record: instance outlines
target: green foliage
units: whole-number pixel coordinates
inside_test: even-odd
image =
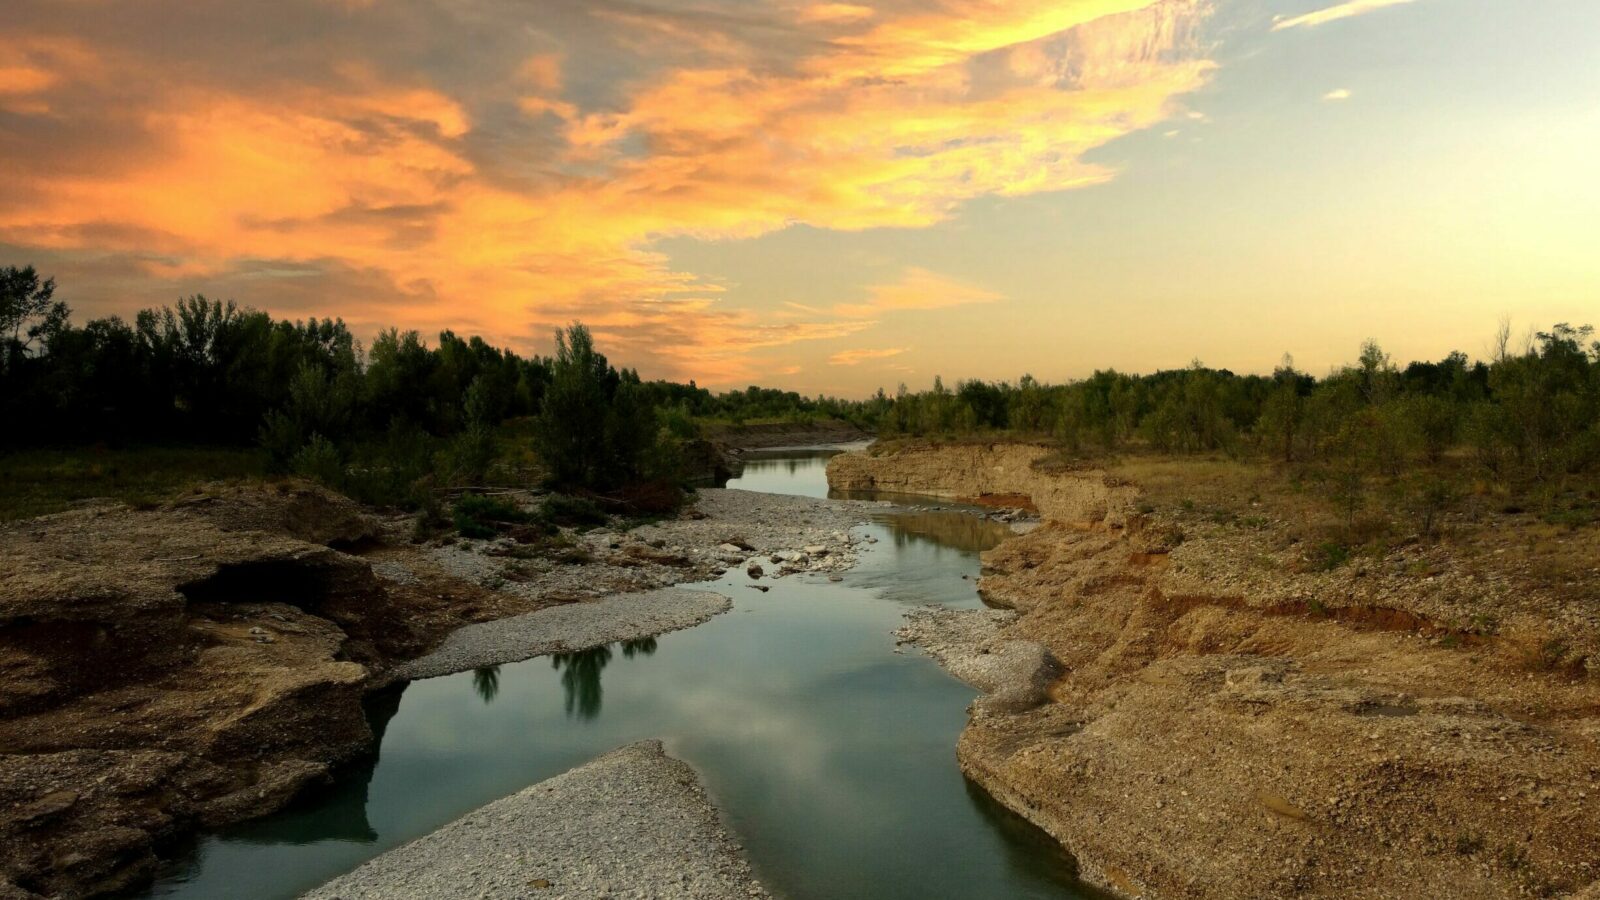
[[[606,524],[608,518],[595,502],[587,498],[562,494],[552,494],[544,500],[541,509],[541,515],[543,519],[554,524],[572,527],[592,527]]]
[[[346,476],[342,455],[334,444],[319,434],[313,434],[308,442],[291,457],[289,464],[290,471],[297,475],[317,481],[338,491],[344,487]]]
[[[550,376],[535,438],[540,458],[549,469],[551,484],[559,489],[606,493],[647,481],[675,485],[680,478],[672,440],[661,431],[649,391],[641,384],[636,373],[616,370],[594,347],[591,333],[578,323],[557,334],[557,353],[550,363]]]
[[[1399,368],[1375,341],[1364,342],[1354,364],[1314,379],[1285,359],[1270,375],[1242,375],[1201,365],[1137,376],[1107,369],[1073,382],[1047,385],[1026,374],[1015,383],[934,378],[930,389],[914,393],[905,386],[857,402],[754,386],[716,395],[692,382],[643,381],[635,371],[613,368],[581,324],[561,331],[554,359],[529,358],[445,330],[431,347],[417,331],[383,330],[364,355],[341,320],[276,321],[265,313],[197,296],[139,313],[130,324],[114,317],[73,325],[54,283],[29,267],[0,270],[0,415],[15,426],[0,431],[4,447],[165,442],[261,447],[272,471],[305,473],[373,504],[428,509],[436,490],[524,479],[542,465],[557,490],[604,499],[623,514],[662,514],[677,507],[684,466],[679,443],[700,438],[703,423],[846,421],[888,435],[1019,435],[1057,441],[1066,452],[1117,452],[1140,445],[1171,453],[1256,453],[1289,466],[1291,479],[1313,486],[1336,506],[1350,531],[1380,498],[1398,505],[1424,535],[1435,533],[1470,480],[1487,480],[1552,521],[1581,521],[1594,504],[1571,500],[1575,478],[1600,472],[1600,350],[1591,328],[1560,323],[1515,347],[1503,328],[1491,360],[1473,362],[1461,352]]]
[[[467,388],[463,400],[464,427],[451,443],[446,467],[451,481],[458,484],[482,482],[487,474],[495,454],[494,437],[495,403],[492,384],[481,375],[474,378]]]
[[[1336,541],[1324,541],[1318,543],[1305,554],[1307,567],[1309,571],[1322,572],[1331,571],[1347,563],[1350,557],[1350,548],[1343,544]]]
[[[458,532],[464,537],[484,539],[495,537],[512,526],[529,522],[531,517],[515,504],[501,498],[475,494],[467,494],[458,499],[452,508],[452,520]]]
[[[420,509],[426,513],[437,505],[434,494],[438,440],[410,421],[394,420],[381,439],[355,443],[353,451],[354,459],[347,472],[344,491],[352,497],[366,504],[411,510]]]

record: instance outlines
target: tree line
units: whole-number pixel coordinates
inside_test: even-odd
[[[1514,347],[1503,327],[1492,359],[1473,361],[1463,352],[1452,352],[1438,362],[1412,362],[1400,369],[1375,341],[1363,344],[1357,361],[1319,378],[1296,369],[1287,356],[1271,375],[1240,375],[1194,363],[1189,368],[1136,376],[1108,369],[1071,383],[1047,386],[1026,375],[1015,384],[964,380],[950,390],[937,376],[930,391],[911,393],[902,385],[894,398],[877,397],[879,429],[886,434],[939,435],[1010,432],[1053,437],[1070,450],[1115,451],[1138,443],[1163,452],[1250,452],[1286,462],[1323,458],[1355,443],[1367,449],[1390,469],[1413,457],[1436,463],[1452,448],[1467,447],[1490,473],[1537,480],[1591,470],[1600,462],[1600,347],[1592,327],[1563,324],[1531,335],[1522,347]]]
[[[562,487],[599,493],[679,478],[678,447],[708,421],[843,419],[890,436],[1020,435],[1053,439],[1069,452],[1102,453],[1144,446],[1161,452],[1245,454],[1318,468],[1324,481],[1355,491],[1375,475],[1393,482],[1464,465],[1492,480],[1563,491],[1567,478],[1600,469],[1600,345],[1590,327],[1558,324],[1517,344],[1503,326],[1486,361],[1456,351],[1435,362],[1396,363],[1375,343],[1364,344],[1356,361],[1320,377],[1297,370],[1288,357],[1269,375],[1243,375],[1199,365],[1141,376],[1105,370],[1069,383],[959,381],[952,389],[936,376],[932,388],[852,401],[759,387],[716,394],[691,382],[643,381],[635,370],[612,366],[580,324],[560,332],[553,356],[526,356],[445,330],[431,346],[417,331],[383,330],[364,348],[339,319],[293,321],[199,296],[139,312],[130,323],[113,316],[76,325],[52,282],[30,268],[0,268],[0,410],[8,424],[0,446],[152,442],[260,445],[274,468],[312,475],[377,502],[404,502],[419,481],[471,484],[522,449]],[[517,439],[506,448],[507,422]]]
[[[1334,504],[1352,533],[1375,498],[1411,517],[1419,533],[1435,532],[1444,513],[1475,483],[1539,502],[1547,517],[1576,524],[1593,520],[1596,505],[1593,475],[1600,473],[1600,346],[1591,327],[1561,323],[1514,343],[1508,326],[1502,325],[1488,360],[1472,360],[1462,351],[1400,367],[1373,341],[1363,344],[1356,360],[1319,378],[1297,369],[1288,357],[1269,375],[1241,375],[1195,363],[1185,369],[1135,375],[1106,370],[1070,383],[1047,386],[1026,375],[1015,384],[962,380],[951,390],[938,377],[930,390],[912,393],[902,385],[893,398],[880,394],[873,400],[880,434],[913,436],[1018,435],[1049,438],[1069,453],[1102,455],[1139,448],[1178,454],[1209,453],[1251,457],[1287,465],[1293,477],[1313,483]]]

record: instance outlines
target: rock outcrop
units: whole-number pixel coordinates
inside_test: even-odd
[[[331,542],[360,540],[373,526],[343,501],[304,485],[285,484],[280,491],[232,491],[150,512],[106,505],[0,526],[0,872],[18,888],[45,895],[76,896],[131,886],[151,874],[156,843],[194,825],[217,825],[270,812],[335,765],[367,751],[372,737],[361,707],[369,666],[424,650],[428,638],[363,561],[291,533]]]

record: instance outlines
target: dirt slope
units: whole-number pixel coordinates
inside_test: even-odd
[[[1455,559],[1450,547],[1408,547],[1391,558],[1326,572],[1300,571],[1283,521],[1214,524],[1194,516],[1150,514],[1138,488],[1098,471],[1022,471],[1017,463],[1044,448],[966,447],[839,461],[835,485],[891,482],[925,494],[950,472],[946,497],[986,491],[1036,494],[1047,524],[987,552],[981,588],[987,599],[1018,614],[935,630],[909,628],[908,639],[935,646],[940,659],[1018,656],[1013,646],[1048,648],[1054,681],[1037,704],[978,702],[957,750],[964,771],[1007,805],[1045,828],[1076,855],[1088,878],[1129,896],[1230,898],[1247,896],[1464,897],[1551,896],[1589,889],[1600,876],[1600,679],[1574,660],[1598,660],[1595,586],[1553,594],[1505,570]],[[1559,668],[1544,667],[1528,650],[1555,640],[1567,648]],[[1030,663],[1015,679],[1036,679],[1042,667]]]

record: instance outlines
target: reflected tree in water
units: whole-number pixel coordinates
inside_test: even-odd
[[[578,652],[552,654],[552,667],[561,672],[561,681],[565,695],[564,707],[567,714],[585,720],[595,719],[601,711],[603,699],[601,674],[614,655],[611,645]],[[657,640],[653,637],[620,642],[622,657],[630,659],[654,654],[657,648]]]
[[[561,683],[565,693],[565,710],[567,714],[585,720],[591,720],[598,716],[602,705],[601,673],[613,656],[611,647],[598,647],[589,650],[572,653],[560,653],[552,655],[552,666],[561,672]]]
[[[486,705],[492,703],[499,693],[500,666],[490,666],[473,669],[473,688]]]
[[[630,659],[638,655],[646,656],[653,655],[657,648],[657,641],[655,637],[648,637],[640,639],[632,640],[622,642],[621,647],[623,656]]]

